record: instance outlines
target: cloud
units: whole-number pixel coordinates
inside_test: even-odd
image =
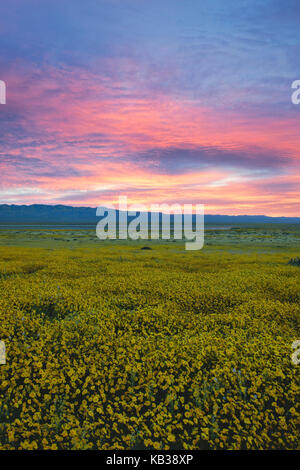
[[[140,163],[141,167],[151,168],[154,173],[159,172],[171,174],[176,174],[192,172],[197,170],[201,170],[205,171],[208,167],[219,168],[249,170],[249,175],[252,171],[273,174],[283,170],[287,164],[288,151],[285,155],[273,149],[266,149],[253,146],[246,148],[228,150],[212,146],[199,146],[195,148],[174,147],[149,149],[145,152],[135,155],[131,160]]]
[[[13,192],[10,197],[18,203],[36,201],[37,195],[44,202],[61,201],[99,205],[98,198],[115,198],[117,193],[127,191],[133,200],[182,200],[186,198],[207,201],[212,210],[254,210],[258,206],[272,213],[283,211],[296,212],[296,202],[299,195],[294,176],[299,171],[300,159],[299,109],[290,102],[290,83],[298,77],[297,57],[300,49],[298,3],[293,0],[284,3],[278,0],[253,0],[240,3],[232,0],[204,0],[200,2],[172,0],[146,2],[119,0],[113,2],[88,0],[84,3],[78,0],[27,1],[11,0],[9,7],[3,1],[0,6],[0,78],[7,82],[7,105],[0,107],[0,164],[2,172],[1,188]],[[274,202],[278,194],[280,198],[277,209]]]

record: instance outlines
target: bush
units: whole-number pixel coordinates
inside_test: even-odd
[[[290,260],[288,264],[295,266],[300,266],[300,257],[296,257],[296,258]]]

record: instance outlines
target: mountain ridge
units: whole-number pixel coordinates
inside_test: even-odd
[[[0,204],[0,225],[15,224],[13,225],[24,224],[65,224],[96,224],[99,218],[96,214],[96,207],[87,207],[83,206],[79,207],[59,204],[55,205],[39,204],[22,205],[10,204]],[[261,215],[234,215],[212,214],[205,214],[205,223],[218,224],[255,223],[278,223],[295,224],[300,223],[300,217],[286,217],[284,216],[276,217]]]

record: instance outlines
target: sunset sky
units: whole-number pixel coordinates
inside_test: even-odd
[[[96,207],[115,202],[119,195],[126,195],[130,202],[149,203],[203,203],[207,214],[261,214],[277,216],[300,216],[300,106],[291,103],[291,83],[300,78],[300,0],[11,0],[0,4],[0,79],[7,83],[7,105],[0,105],[0,203],[15,204],[45,203]]]

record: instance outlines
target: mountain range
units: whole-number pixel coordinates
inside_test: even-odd
[[[66,225],[95,225],[99,219],[96,215],[96,208],[90,207],[77,207],[62,205],[45,205],[41,204],[25,205],[14,205],[2,204],[0,207],[0,225],[46,225],[51,224]],[[205,224],[243,224],[280,223],[293,224],[300,223],[300,217],[271,217],[263,215],[221,215],[205,214]]]

